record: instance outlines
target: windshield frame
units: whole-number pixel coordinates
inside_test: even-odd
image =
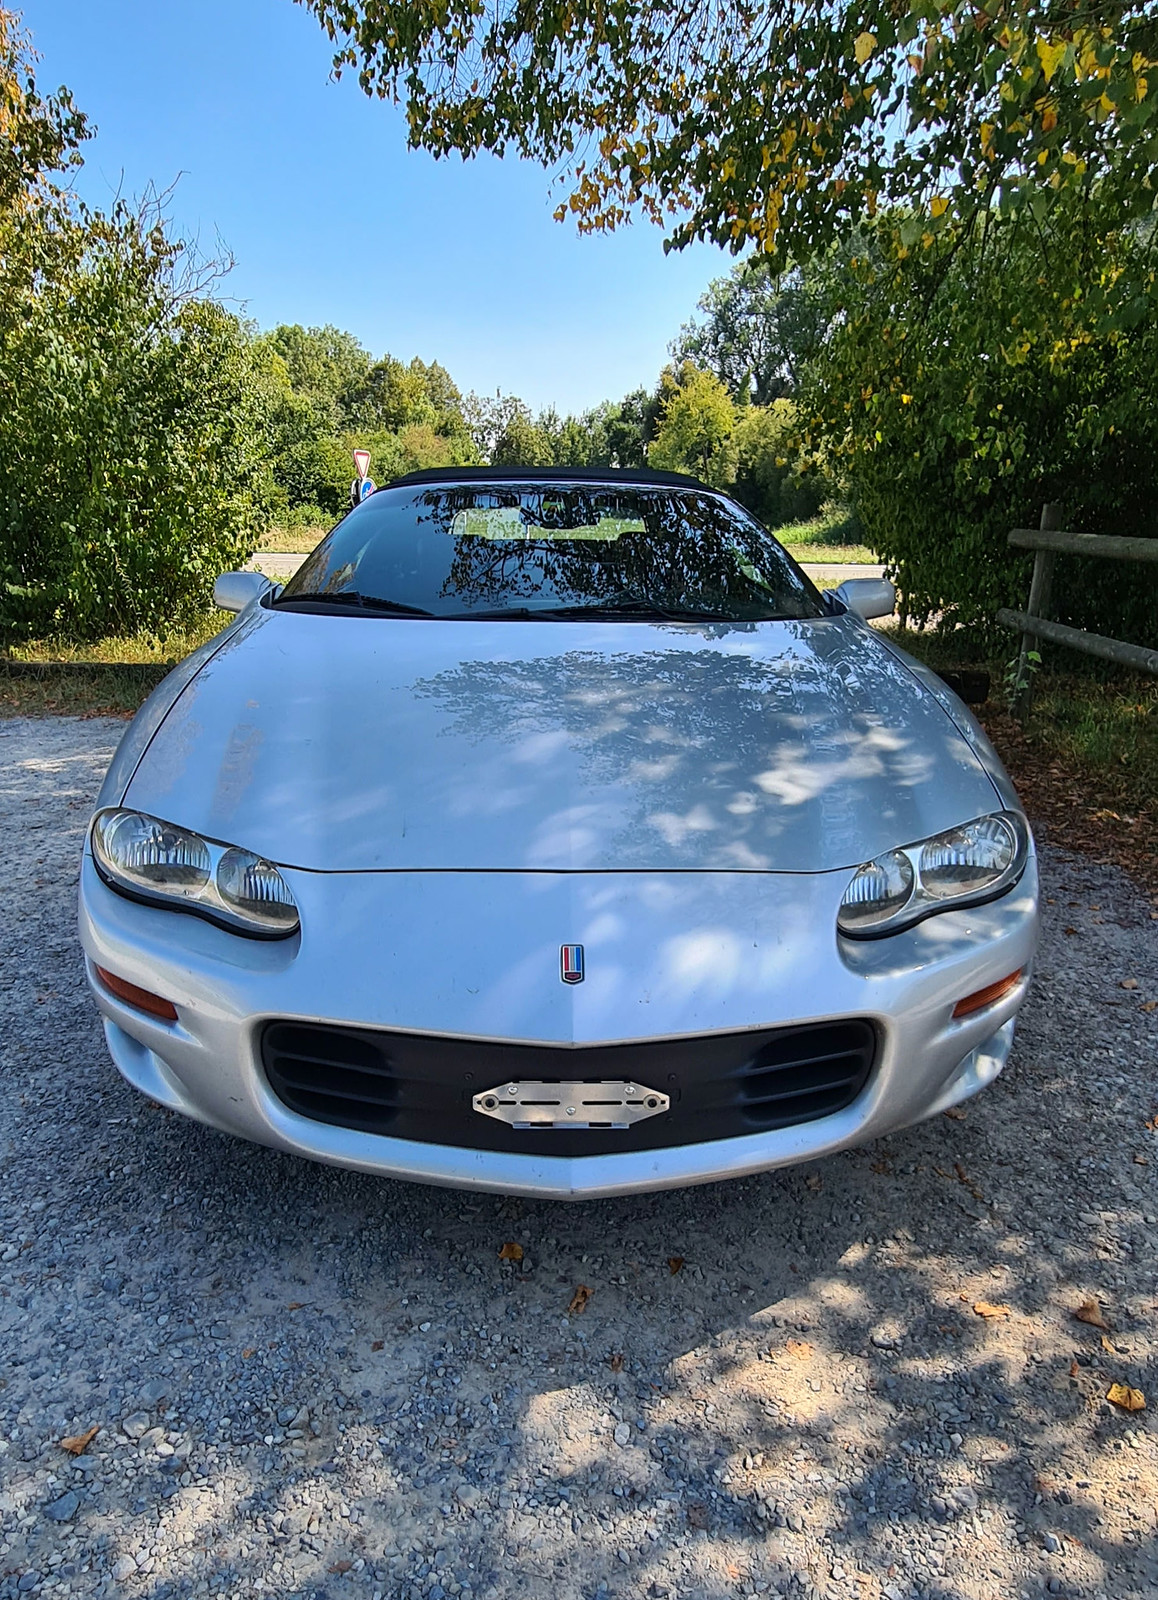
[[[402,621],[570,622],[662,624],[678,626],[745,625],[766,622],[818,620],[833,615],[822,592],[769,528],[726,492],[674,474],[596,474],[592,469],[501,473],[493,469],[466,469],[461,473],[416,474],[384,486],[340,519],[278,592],[265,599],[269,609]],[[743,533],[772,550],[794,588],[791,610],[776,609],[760,614],[626,594],[592,596],[590,604],[550,601],[539,607],[526,606],[526,597],[511,593],[509,606],[479,605],[472,608],[440,612],[390,597],[358,596],[348,590],[294,592],[294,584],[312,566],[320,565],[351,520],[382,509],[380,497],[400,491],[411,495],[398,506],[420,505],[423,493],[461,493],[488,497],[495,507],[505,495],[524,507],[529,496],[541,500],[550,494],[685,497],[717,505],[722,528],[725,518],[736,523],[737,541],[732,550],[742,575],[766,594],[771,607],[775,591],[759,570],[744,571]],[[579,544],[602,545],[605,541],[581,534],[575,539],[479,539],[479,543],[526,552]],[[375,542],[388,535],[383,529],[369,535],[353,562],[339,568],[356,581],[359,563]]]

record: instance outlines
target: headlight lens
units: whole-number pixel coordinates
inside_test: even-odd
[[[298,912],[290,890],[278,869],[269,862],[241,849],[232,848],[225,851],[218,863],[216,875],[217,889],[223,900],[242,916],[273,931],[290,931],[298,924]]]
[[[847,937],[872,938],[900,931],[938,912],[995,898],[1019,880],[1028,854],[1029,834],[1023,818],[1016,813],[1001,811],[875,859],[859,868],[847,888],[838,913],[838,930]]]
[[[290,888],[276,866],[250,852],[212,841],[141,812],[119,808],[99,813],[94,820],[91,835],[94,858],[103,878],[114,888],[150,903],[187,909],[234,931],[260,937],[284,937],[299,927],[299,914]]]

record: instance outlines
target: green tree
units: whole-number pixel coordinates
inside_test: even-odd
[[[735,436],[738,413],[726,389],[718,377],[685,364],[678,374],[667,372],[662,416],[655,437],[648,449],[648,461],[652,467],[691,474],[716,487],[727,487],[734,481],[737,463]]]
[[[282,360],[292,393],[312,409],[316,432],[335,433],[344,421],[349,396],[358,392],[366,384],[374,359],[354,336],[332,325],[310,328],[295,324],[278,326],[261,336],[260,343]]]
[[[684,325],[670,349],[676,365],[688,361],[717,375],[737,402],[751,401],[761,408],[796,391],[803,365],[822,341],[824,308],[813,273],[796,268],[776,274],[765,257],[751,256],[736,265],[729,275],[714,279],[698,303],[700,317]]]
[[[900,8],[889,0],[830,0],[806,7],[790,0],[572,0],[568,5],[482,4],[472,0],[304,0],[335,44],[337,69],[353,66],[365,91],[405,104],[410,144],[436,154],[512,151],[570,173],[571,195],[560,208],[587,229],[616,227],[638,208],[669,228],[675,246],[705,237],[734,250],[748,245],[800,261],[814,258],[851,225],[871,220],[883,206],[903,205],[922,217],[926,233],[951,220],[1030,209],[1037,219],[1068,193],[1084,196],[1101,186],[1123,216],[1150,212],[1158,176],[1158,25],[1152,0],[1101,0],[1094,6],[1059,5],[1058,0],[931,0]]]
[[[832,483],[816,463],[801,456],[797,408],[791,400],[779,399],[766,408],[753,406],[739,410],[734,436],[737,464],[733,493],[767,526],[775,527],[812,518],[832,493]]]

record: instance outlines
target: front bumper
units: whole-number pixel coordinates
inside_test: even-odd
[[[555,1198],[594,1198],[713,1181],[814,1159],[921,1120],[973,1094],[999,1074],[1007,1058],[1037,939],[1036,862],[1010,894],[988,906],[944,914],[890,939],[856,945],[837,940],[834,914],[848,874],[326,874],[287,872],[302,912],[302,935],[276,944],[247,941],[194,918],[129,902],[103,885],[86,853],[81,876],[81,934],[113,1061],[128,1081],[158,1102],[225,1131],[288,1152],[374,1174],[449,1186]],[[433,1036],[569,1045],[686,1037],[817,1021],[834,1017],[868,1017],[881,1036],[877,1061],[864,1091],[844,1110],[788,1128],[651,1150],[565,1157],[424,1143],[315,1122],[288,1109],[273,1093],[261,1067],[259,1033],[272,1018],[428,1033]],[[95,964],[175,1002],[180,1019],[172,1025],[147,1016],[111,995],[93,974]],[[1024,977],[999,1003],[969,1017],[952,1019],[954,1002],[1021,967]],[[559,944],[570,937],[587,945],[588,982],[574,988],[558,982]]]

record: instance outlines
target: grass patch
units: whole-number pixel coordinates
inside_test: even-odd
[[[307,526],[303,527],[276,527],[269,530],[263,535],[255,553],[256,558],[266,554],[309,554],[331,530],[329,526]]]
[[[50,665],[34,676],[12,676],[0,663],[0,718],[69,715],[82,717],[111,716],[125,718],[131,717],[170,669],[171,664],[160,664],[153,668],[109,664],[53,669]]]
[[[110,637],[82,645],[51,639],[32,642],[14,648],[0,658],[0,717],[58,715],[97,716],[128,716],[136,711],[151,691],[179,661],[222,630],[233,618],[231,613],[213,610],[197,626],[160,636],[145,634]]]
[[[875,564],[878,558],[871,549],[864,545],[790,544],[781,539],[790,555],[800,564]],[[778,537],[782,530],[775,530]]]
[[[145,633],[117,636],[79,645],[56,639],[41,640],[14,647],[8,651],[6,659],[13,662],[87,664],[123,664],[156,665],[167,669],[219,632],[233,620],[233,614],[213,609],[194,627],[175,631],[159,636]]]

